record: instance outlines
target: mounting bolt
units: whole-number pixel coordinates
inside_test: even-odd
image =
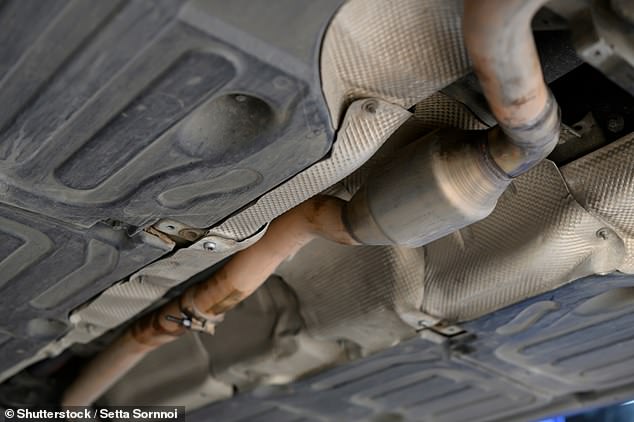
[[[362,106],[362,109],[366,112],[371,114],[375,114],[378,106],[378,102],[374,99],[370,99],[370,100],[365,101]]]
[[[624,118],[620,115],[611,115],[607,123],[607,128],[610,132],[614,133],[618,133],[624,130],[625,124]]]
[[[217,246],[215,242],[211,241],[207,241],[203,243],[203,248],[206,250],[210,251],[214,251],[215,250]]]
[[[74,313],[70,315],[69,319],[70,323],[74,325],[78,325],[79,324],[81,320],[81,316],[79,314],[75,313]]]
[[[601,239],[604,240],[608,240],[610,236],[610,232],[609,229],[605,228],[601,228],[596,232],[596,236]]]

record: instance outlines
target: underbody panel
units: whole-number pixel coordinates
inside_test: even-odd
[[[0,6],[0,407],[185,405],[190,421],[520,421],[634,398],[634,145],[634,42],[630,6],[618,0],[322,0],[135,0],[5,0]]]

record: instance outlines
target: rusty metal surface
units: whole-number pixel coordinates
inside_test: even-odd
[[[140,403],[150,403],[168,405],[184,405],[191,411],[214,400],[231,397],[236,386],[242,391],[259,385],[276,385],[293,380],[302,375],[322,368],[343,357],[343,349],[334,341],[327,342],[313,339],[301,330],[302,324],[296,297],[286,283],[277,277],[271,277],[264,285],[242,303],[238,309],[227,314],[213,336],[192,332],[150,354],[107,392],[101,403],[112,405],[134,405]]]
[[[463,27],[466,46],[474,68],[493,114],[504,129],[529,128],[532,123],[541,116],[547,105],[549,93],[545,83],[531,28],[531,21],[538,9],[545,4],[547,0],[465,0]]]
[[[36,354],[10,370],[2,373],[0,377],[4,379],[26,365],[50,355],[57,354],[74,343],[86,343],[131,318],[160,299],[168,290],[234,253],[252,244],[264,234],[262,228],[272,219],[335,183],[363,164],[411,114],[401,108],[384,102],[371,100],[372,107],[369,112],[363,100],[350,107],[349,116],[344,125],[331,156],[316,164],[264,196],[251,207],[231,218],[190,247],[179,250],[173,255],[143,268],[126,280],[111,287],[90,303],[73,313],[70,320],[72,327],[64,337],[47,345]],[[205,245],[208,241],[215,245],[213,251],[208,250]]]
[[[0,371],[5,378],[12,364],[27,365],[35,352],[72,329],[67,317],[75,308],[169,252],[174,243],[145,227],[165,217],[205,230],[320,159],[330,150],[334,135],[319,82],[319,48],[325,28],[342,1],[300,2],[189,0],[154,0],[89,2],[66,0],[7,0],[0,6],[0,283],[3,318],[0,329]],[[145,298],[132,307],[137,312],[159,297],[170,284],[158,282],[130,295]],[[105,320],[94,326],[94,335],[113,321]],[[129,310],[118,314],[117,324],[135,313]],[[243,13],[248,8],[256,17]],[[123,308],[135,300],[120,303]]]

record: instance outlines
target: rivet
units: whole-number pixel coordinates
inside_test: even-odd
[[[372,99],[365,101],[362,106],[362,109],[366,112],[371,114],[375,114],[378,107],[378,103],[375,99]]]
[[[610,238],[610,233],[609,229],[605,228],[601,228],[596,232],[596,236],[601,239],[604,240],[608,240],[609,236]]]

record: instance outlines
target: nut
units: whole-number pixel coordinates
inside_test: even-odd
[[[202,245],[204,249],[209,251],[213,251],[215,250],[217,246],[215,242],[211,241],[206,241]]]

